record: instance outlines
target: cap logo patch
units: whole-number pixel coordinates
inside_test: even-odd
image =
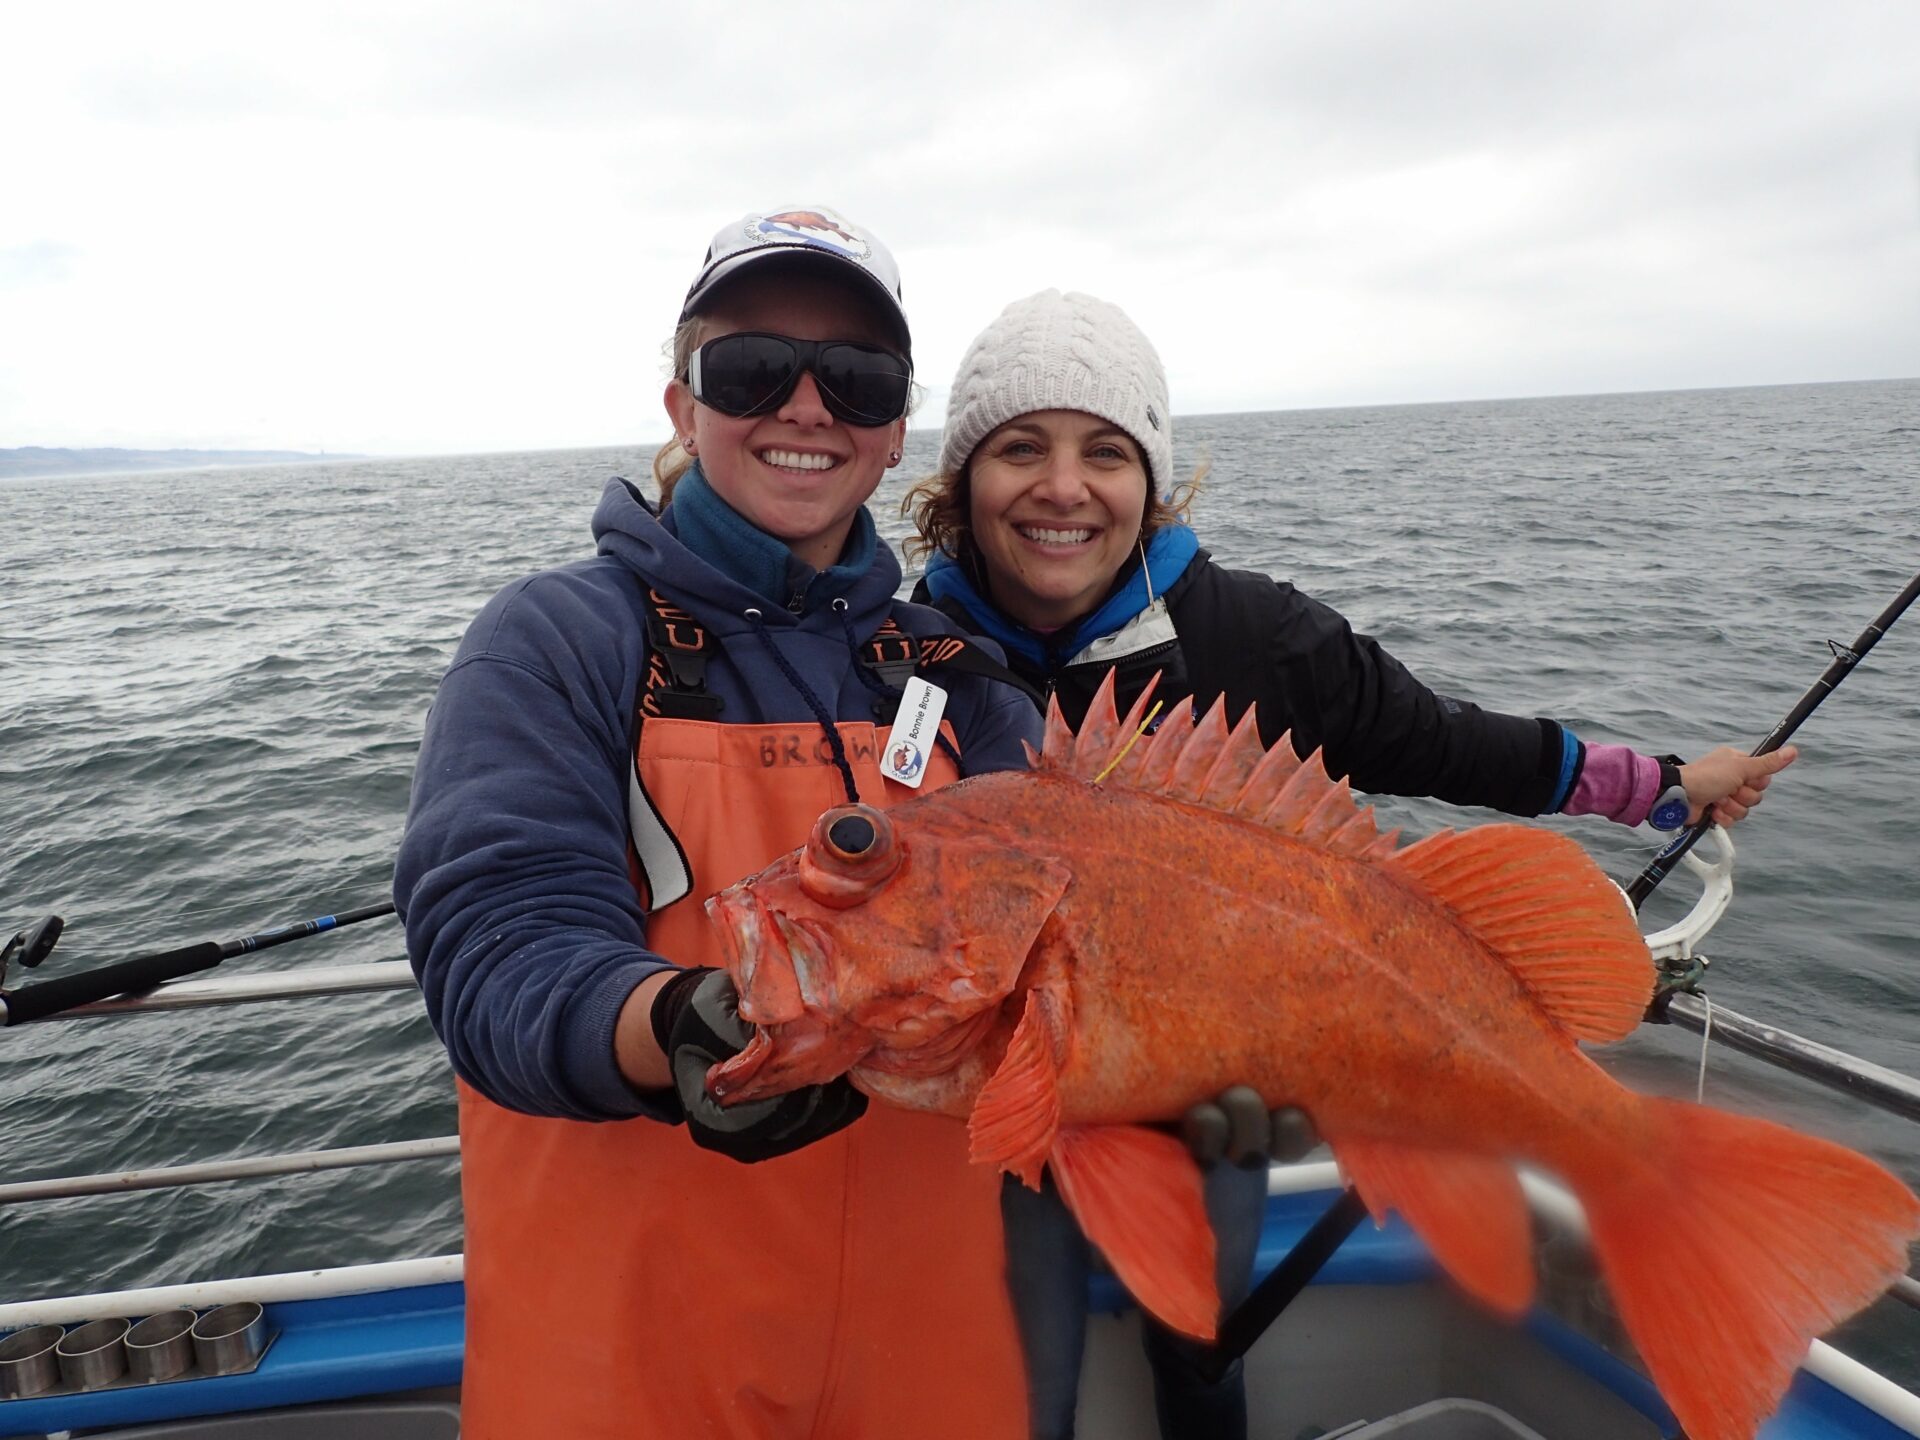
[[[1161,428],[1161,422],[1153,406],[1149,405],[1145,409],[1145,415],[1148,422],[1157,433]]]
[[[750,222],[746,228],[746,237],[755,244],[802,244],[830,251],[856,261],[865,261],[872,253],[868,242],[848,229],[838,219],[818,211],[798,210],[764,216]]]

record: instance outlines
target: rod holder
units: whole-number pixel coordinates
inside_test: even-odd
[[[256,1301],[243,1301],[220,1306],[201,1315],[191,1328],[194,1355],[201,1370],[209,1375],[224,1375],[250,1370],[265,1347],[266,1327],[263,1307]]]
[[[182,1374],[194,1364],[195,1352],[191,1333],[196,1320],[195,1312],[181,1308],[154,1314],[132,1326],[125,1338],[128,1374],[140,1383],[153,1383],[172,1379]]]
[[[84,1391],[105,1387],[121,1377],[127,1369],[126,1336],[130,1327],[126,1318],[93,1320],[68,1331],[54,1349],[63,1383],[72,1389]]]
[[[59,1368],[54,1351],[64,1334],[62,1325],[42,1324],[17,1331],[0,1341],[0,1399],[26,1398],[54,1388],[59,1382]]]

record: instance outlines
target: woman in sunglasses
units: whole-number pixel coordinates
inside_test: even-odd
[[[1726,747],[1691,765],[1581,741],[1554,721],[1503,715],[1436,694],[1334,611],[1266,575],[1218,567],[1182,519],[1192,489],[1173,491],[1170,417],[1164,371],[1150,342],[1118,307],[1086,295],[1046,291],[1010,305],[971,345],[951,389],[939,473],[908,495],[927,572],[916,593],[971,630],[999,641],[1014,671],[1057,699],[1075,727],[1110,669],[1123,712],[1156,673],[1166,702],[1193,695],[1196,715],[1224,695],[1231,721],[1255,702],[1263,740],[1271,746],[1287,731],[1302,757],[1323,746],[1328,770],[1367,792],[1430,796],[1519,815],[1599,813],[1622,823],[1677,828],[1712,808],[1723,822],[1739,819],[1795,753],[1791,747],[1757,760]],[[1039,1194],[1010,1182],[1004,1196],[1010,1273],[1029,1366],[1034,1437],[1071,1436],[1085,1331],[1089,1247],[1049,1183]],[[1187,1116],[1188,1139],[1204,1157],[1233,1159],[1206,1174],[1223,1302],[1229,1308],[1246,1294],[1265,1201],[1266,1153],[1304,1150],[1312,1127],[1297,1111],[1272,1115],[1244,1088]],[[1145,1334],[1163,1436],[1207,1440],[1246,1435],[1246,1400],[1238,1362],[1216,1383],[1205,1379],[1204,1348],[1148,1321]]]
[[[721,231],[685,299],[664,401],[678,438],[655,461],[665,507],[657,511],[625,480],[609,483],[593,521],[597,557],[514,583],[487,605],[466,636],[429,717],[394,888],[425,999],[459,1076],[468,1275],[463,1434],[1012,1437],[1026,1426],[1020,1352],[1004,1284],[996,1178],[969,1164],[963,1127],[867,1102],[844,1081],[722,1111],[705,1096],[704,1073],[749,1040],[702,901],[806,840],[821,812],[855,799],[882,806],[914,792],[883,773],[885,727],[929,637],[955,629],[934,611],[893,600],[901,572],[864,505],[901,450],[911,378],[910,341],[893,260],[873,236],[824,209],[752,215]],[[924,787],[1020,763],[1039,716],[978,649],[964,672],[941,643],[945,741],[916,777]]]

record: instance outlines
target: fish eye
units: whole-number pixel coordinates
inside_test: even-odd
[[[859,856],[867,852],[875,842],[876,832],[872,822],[863,815],[847,813],[832,823],[827,832],[827,839],[834,849],[849,858]]]
[[[812,898],[835,909],[863,902],[881,889],[900,866],[905,849],[888,818],[879,810],[857,804],[837,807],[822,814],[801,856],[798,875],[802,889]]]

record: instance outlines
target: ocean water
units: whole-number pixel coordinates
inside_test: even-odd
[[[589,515],[608,475],[646,476],[651,447],[416,459],[0,483],[8,543],[0,578],[0,937],[52,911],[69,927],[43,977],[198,939],[220,939],[385,898],[424,714],[462,629],[489,593],[519,575],[590,553]],[[1181,418],[1175,426],[1180,467],[1211,463],[1195,524],[1221,560],[1286,578],[1340,609],[1439,689],[1508,711],[1558,716],[1587,738],[1686,754],[1759,740],[1826,665],[1826,639],[1851,640],[1920,566],[1920,381]],[[0,1180],[452,1133],[451,1075],[414,993],[405,992],[0,1030]],[[1709,944],[1714,999],[1911,1075],[1920,1064],[1920,616],[1897,628],[1800,733],[1805,755],[1739,832],[1738,897]],[[195,1189],[35,1204],[0,1215],[0,1299],[453,1252],[461,1243],[455,1167],[433,1161]],[[1920,1129],[1716,1047],[1708,1055],[1708,1100],[1781,1118],[1864,1150],[1920,1185]],[[1701,1041],[1676,1027],[1645,1027],[1604,1061],[1638,1088],[1692,1094]],[[399,929],[389,918],[226,963],[226,973],[399,958]],[[1885,1302],[1839,1337],[1844,1348],[1920,1387],[1920,1316]],[[1575,834],[1624,882],[1654,853],[1650,838],[1590,819],[1550,822]],[[903,479],[931,470],[938,435],[919,431],[874,508],[896,540]],[[1389,817],[1422,833],[1449,817],[1438,804],[1389,801]]]

